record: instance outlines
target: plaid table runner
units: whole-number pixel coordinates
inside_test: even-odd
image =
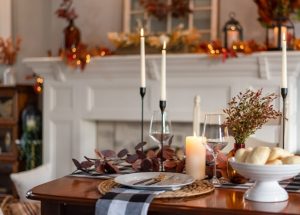
[[[113,189],[96,202],[96,206],[95,215],[147,215],[148,209],[151,202],[155,196],[164,191],[154,191],[138,190],[122,188]]]
[[[279,182],[280,185],[288,192],[296,192],[300,193],[300,174],[296,176],[291,180],[287,180]],[[251,187],[254,183],[255,182],[250,182],[243,184],[236,184],[228,182],[225,182],[220,185],[215,185],[215,187],[222,188],[226,188],[243,189],[247,189]]]

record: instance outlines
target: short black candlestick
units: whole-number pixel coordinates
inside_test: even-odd
[[[160,140],[161,148],[161,156],[160,160],[161,164],[160,167],[161,165],[161,171],[164,172],[163,157],[163,145],[164,129],[164,116],[163,116],[166,106],[166,101],[164,100],[160,100],[160,104],[159,102],[161,113],[161,142]]]
[[[144,138],[143,132],[144,134],[143,130],[144,132],[144,97],[146,93],[146,87],[140,87],[141,104],[141,140],[142,144],[144,141],[143,137]],[[142,151],[144,151],[143,148],[142,146]]]
[[[285,129],[286,113],[286,99],[288,92],[288,88],[281,88],[281,94],[283,101],[282,121],[283,119],[282,126],[282,130],[283,128],[282,135],[282,146],[284,150],[285,146]]]

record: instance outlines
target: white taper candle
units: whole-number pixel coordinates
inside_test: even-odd
[[[200,136],[200,100],[201,100],[199,95],[197,95],[196,97],[195,95],[194,101],[193,118],[193,132],[194,136]]]
[[[281,88],[287,88],[287,47],[286,36],[285,31],[282,35],[282,79]]]
[[[145,65],[145,43],[144,30],[145,29],[141,28],[140,33],[140,48],[141,64],[141,87],[146,87],[146,79],[145,70],[146,72]]]
[[[162,54],[161,71],[161,99],[159,100],[166,101],[166,41],[164,41],[163,45]]]

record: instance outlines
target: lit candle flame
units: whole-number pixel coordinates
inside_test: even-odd
[[[144,37],[144,29],[142,27],[140,31],[140,36],[143,37]]]

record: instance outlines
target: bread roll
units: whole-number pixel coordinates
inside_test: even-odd
[[[269,147],[259,146],[260,147],[255,147],[252,151],[247,157],[246,159],[246,163],[261,165],[264,165],[267,161],[269,157],[271,151]]]
[[[278,159],[274,159],[276,160],[267,161],[267,163],[265,164],[270,165],[282,165],[283,164],[282,160]]]
[[[235,158],[236,162],[242,162],[244,161],[240,158],[242,158],[244,153],[245,153],[246,149],[245,148],[241,148],[237,150],[235,154]]]
[[[283,164],[300,164],[300,156],[292,156],[288,157],[282,159]]]
[[[272,148],[269,156],[268,161],[272,161],[278,159],[280,159],[291,156],[292,154],[287,151],[283,149],[278,147],[273,147],[275,148]]]
[[[247,148],[243,154],[242,158],[241,156],[241,161],[239,162],[245,162],[249,154],[252,152],[253,148],[249,147],[251,148]]]

